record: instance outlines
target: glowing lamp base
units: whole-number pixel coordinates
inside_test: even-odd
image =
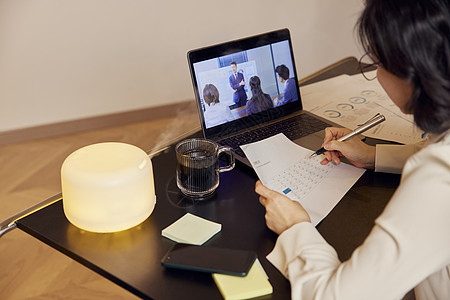
[[[103,233],[120,231],[128,229],[141,223],[149,217],[153,210],[156,202],[152,164],[150,159],[146,153],[138,147],[128,144],[111,142],[90,145],[77,150],[67,157],[61,168],[61,178],[64,212],[68,220],[74,225],[84,230]]]

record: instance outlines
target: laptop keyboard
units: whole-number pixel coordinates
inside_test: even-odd
[[[233,148],[236,154],[245,157],[244,153],[239,146],[242,145],[262,140],[279,133],[284,133],[290,140],[294,140],[324,129],[330,125],[322,121],[307,114],[300,114],[284,120],[270,124],[266,126],[249,131],[218,141],[219,144]]]

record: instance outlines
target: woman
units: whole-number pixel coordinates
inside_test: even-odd
[[[222,124],[226,122],[234,120],[231,111],[229,107],[220,103],[219,96],[219,92],[215,85],[211,84],[206,84],[203,90],[203,98],[206,105],[204,115],[206,126],[208,128]]]
[[[274,107],[273,103],[271,99],[270,95],[266,94],[262,91],[261,86],[260,78],[258,76],[254,76],[250,78],[250,85],[252,93],[252,97],[247,103],[246,110],[247,116],[261,112]]]
[[[364,243],[356,249],[348,261],[340,262],[334,249],[328,244],[311,224],[307,213],[299,203],[267,188],[257,181],[256,191],[260,196],[260,203],[266,207],[266,223],[269,228],[280,235],[274,249],[267,258],[291,281],[293,299],[400,299],[413,287],[416,299],[450,299],[450,70],[450,16],[448,0],[418,0],[414,1],[394,0],[368,0],[358,24],[360,39],[364,48],[377,66],[377,78],[391,99],[403,112],[413,114],[415,123],[430,135],[425,145],[407,145],[403,146],[387,145],[368,146],[356,138],[345,142],[335,141],[350,130],[338,128],[327,128],[323,146],[328,150],[322,163],[340,163],[340,156],[344,156],[358,167],[373,168],[377,171],[397,171],[403,169],[401,183]]]

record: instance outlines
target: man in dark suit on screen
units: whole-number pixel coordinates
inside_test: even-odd
[[[245,91],[245,84],[244,77],[242,73],[237,72],[237,63],[235,62],[230,63],[232,70],[233,74],[229,77],[229,81],[230,85],[233,90],[233,100],[237,108],[246,105],[247,99],[247,95]]]

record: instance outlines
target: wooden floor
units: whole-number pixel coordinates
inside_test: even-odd
[[[162,119],[53,138],[8,145],[0,146],[0,221],[61,191],[60,182],[60,168],[65,158],[75,150],[90,144],[108,141],[117,141],[129,143],[146,150],[165,143],[191,129],[199,128],[198,114],[188,114],[171,118]],[[137,299],[132,294],[73,260],[18,229],[15,229],[0,238],[0,299]]]

